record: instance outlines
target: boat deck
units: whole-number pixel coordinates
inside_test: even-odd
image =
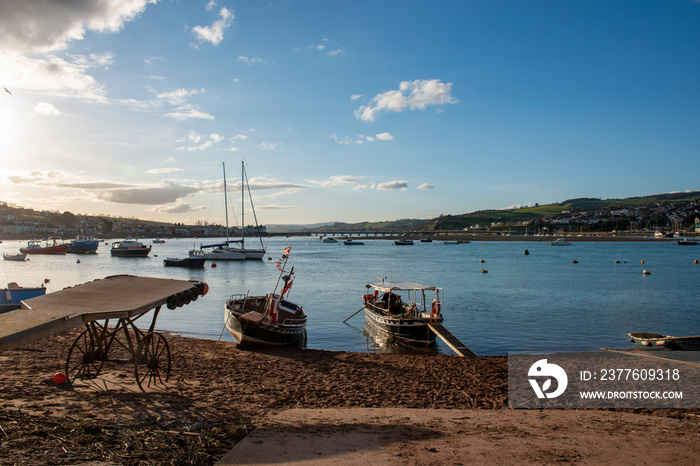
[[[16,348],[39,339],[62,332],[89,322],[108,319],[130,318],[142,315],[167,303],[170,308],[180,306],[189,301],[184,299],[186,294],[191,300],[206,293],[206,286],[203,282],[119,275],[104,278],[51,293],[24,301],[21,309],[11,311],[0,315],[0,351]]]

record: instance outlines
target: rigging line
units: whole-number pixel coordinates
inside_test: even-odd
[[[245,179],[245,182],[247,186],[249,197],[254,218],[256,227],[261,246],[262,247],[264,248],[262,237],[258,223],[254,207],[253,202],[252,194],[251,194],[249,182],[247,176],[247,172],[244,167],[243,171]]]

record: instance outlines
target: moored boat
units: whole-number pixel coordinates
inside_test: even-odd
[[[12,310],[21,308],[22,301],[46,294],[46,287],[20,287],[15,281],[7,284],[7,288],[0,289],[0,313],[6,312]]]
[[[400,240],[395,240],[394,243],[396,245],[412,245],[414,244],[413,240],[407,239],[398,239]]]
[[[191,268],[204,268],[206,260],[203,256],[198,257],[196,256],[190,256],[185,258],[166,258],[164,261],[164,266],[176,267]]]
[[[347,239],[343,241],[343,244],[348,245],[363,245],[366,243],[359,241],[354,240],[352,239]]]
[[[66,253],[93,254],[97,251],[100,241],[94,237],[89,235],[78,235],[75,240],[70,241],[66,246]]]
[[[67,249],[66,244],[60,241],[60,238],[56,237],[52,237],[42,243],[41,240],[36,239],[28,241],[27,247],[20,248],[20,253],[35,254],[65,254]]]
[[[335,238],[331,237],[325,237],[321,238],[321,240],[323,243],[336,243],[338,242]]]
[[[3,256],[3,260],[12,261],[25,261],[27,256],[27,253],[11,254],[4,253]]]
[[[200,251],[202,251],[206,248],[215,248],[210,251],[198,252],[197,250],[190,250],[190,257],[203,254],[206,259],[211,260],[262,260],[266,251],[262,242],[262,236],[256,220],[256,228],[261,246],[260,248],[245,248],[245,187],[247,186],[250,194],[250,188],[247,179],[244,162],[242,162],[241,187],[241,201],[242,205],[241,216],[241,240],[229,240],[229,233],[228,208],[226,175],[225,164],[222,164],[223,168],[223,177],[225,209],[226,231],[226,242],[221,244],[207,245],[200,246]],[[228,245],[232,243],[240,243],[240,247],[232,247]],[[251,207],[255,219],[255,212],[252,202],[252,197],[250,197]]]
[[[234,294],[225,302],[224,318],[226,327],[238,342],[238,346],[276,346],[301,345],[305,344],[307,317],[304,313],[302,307],[286,298],[291,288],[293,281],[293,267],[287,274],[285,268],[289,254],[290,248],[286,248],[278,267],[280,272],[275,288],[272,292],[265,295],[252,296],[248,294]],[[281,281],[283,282],[282,291],[276,293]]]
[[[551,242],[550,245],[553,246],[571,246],[571,242],[570,242],[563,238],[557,238],[556,240]]]
[[[366,323],[375,329],[384,333],[401,343],[419,347],[431,347],[435,345],[436,335],[430,328],[428,324],[441,324],[444,319],[441,314],[442,300],[442,288],[405,282],[386,283],[382,281],[374,283],[368,283],[366,287],[368,291],[373,288],[374,292],[363,295],[363,308],[365,312]]]
[[[634,344],[637,348],[648,350],[675,350],[700,351],[700,336],[692,336],[678,337],[653,333],[629,333],[630,342]]]
[[[133,239],[125,239],[124,241],[112,242],[111,255],[115,257],[147,257],[151,250],[151,246],[146,246],[142,243]]]
[[[698,245],[698,241],[694,240],[686,239],[680,239],[682,240],[678,240],[677,244],[680,245]]]

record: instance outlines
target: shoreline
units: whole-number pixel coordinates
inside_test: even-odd
[[[82,327],[0,354],[5,383],[0,391],[0,463],[77,463],[100,460],[109,464],[161,463],[214,464],[243,439],[281,413],[308,410],[334,410],[352,416],[360,410],[423,410],[455,413],[473,410],[475,419],[494,412],[488,428],[475,426],[488,439],[495,435],[515,442],[512,455],[530,455],[530,446],[512,428],[526,415],[536,437],[582,425],[576,410],[557,410],[556,423],[545,421],[541,411],[507,409],[507,359],[504,355],[467,358],[445,355],[383,354],[301,349],[240,350],[231,342],[198,339],[169,333],[167,337],[172,355],[172,376],[166,384],[142,394],[135,385],[132,362],[124,359],[108,362],[102,374],[90,381],[76,383],[73,387],[53,384],[51,377],[64,368],[67,351]],[[661,424],[649,416],[672,418],[674,428],[665,428],[666,433],[640,431],[633,436],[651,445],[681,445],[673,442],[683,440],[683,455],[700,453],[700,410],[648,410],[590,410],[605,428],[626,436],[636,423]],[[454,441],[467,442],[474,438],[445,427],[436,427],[437,436],[456,436]],[[434,458],[433,452],[418,447],[411,464],[424,464]],[[342,432],[343,423],[333,423],[323,427],[332,432]],[[578,446],[579,455],[586,457],[586,446]],[[312,428],[300,421],[296,431]],[[544,433],[536,433],[537,422],[541,422]],[[687,448],[688,441],[696,443],[694,452]]]

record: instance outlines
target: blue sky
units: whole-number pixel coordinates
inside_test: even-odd
[[[223,222],[222,161],[226,164],[234,215],[239,215],[240,163],[245,160],[258,218],[263,225],[424,218],[586,197],[612,198],[700,189],[700,2],[687,0],[631,1],[494,0],[416,1],[346,1],[323,0],[213,1],[3,0],[0,9],[0,87],[0,150],[0,200],[33,208],[180,222]]]

